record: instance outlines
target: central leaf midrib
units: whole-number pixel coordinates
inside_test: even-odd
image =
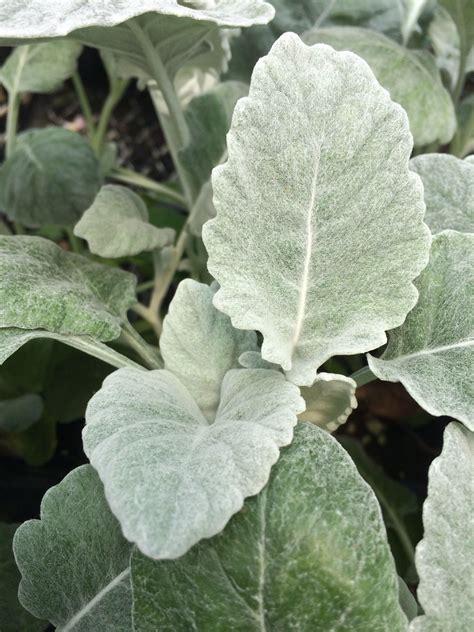
[[[298,343],[301,333],[305,316],[311,266],[311,261],[313,246],[313,216],[316,199],[317,183],[321,152],[321,142],[315,146],[314,174],[312,178],[309,203],[306,214],[306,243],[305,256],[303,266],[295,325],[291,343],[291,357],[293,355]]]

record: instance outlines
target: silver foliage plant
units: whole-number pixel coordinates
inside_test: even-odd
[[[49,623],[64,631],[257,631],[466,632],[474,626],[473,529],[474,333],[474,165],[472,157],[436,153],[440,142],[469,148],[454,135],[469,131],[460,99],[474,46],[474,17],[470,0],[440,1],[434,15],[430,3],[372,0],[363,8],[349,1],[171,0],[53,2],[4,0],[0,9],[0,44],[16,46],[0,71],[0,81],[9,98],[5,159],[0,169],[0,208],[7,218],[0,223],[0,363],[7,369],[34,348],[35,387],[4,389],[0,372],[0,432],[16,434],[17,441],[53,415],[39,373],[53,370],[55,354],[84,352],[110,369],[101,387],[88,384],[83,446],[90,463],[77,468],[44,495],[40,517],[18,527],[0,524],[1,631],[44,630]],[[413,493],[385,476],[356,445],[331,437],[357,407],[356,388],[376,379],[401,383],[427,414],[448,418],[441,455],[432,463],[423,515],[424,535],[416,550],[405,521],[418,507]],[[179,183],[161,184],[119,167],[113,148],[105,140],[108,117],[133,78],[150,91],[174,163]],[[83,107],[88,139],[57,128],[16,133],[23,93],[51,93],[72,77]],[[110,94],[98,125],[94,121],[76,66],[83,45],[99,49],[109,77]],[[159,223],[138,190],[150,188],[162,204],[188,212],[184,225]],[[443,20],[449,20],[447,35],[458,29],[456,66],[445,85],[440,69],[446,66]],[[394,532],[408,557],[409,569],[396,566],[387,533]],[[415,49],[420,36],[436,26],[435,52]],[[358,356],[363,368],[342,374],[339,356]],[[153,271],[153,281],[138,284],[126,261],[142,276],[143,260]],[[403,581],[419,574],[419,605]],[[247,61],[259,56],[249,86],[242,82]],[[182,280],[165,310],[177,272],[192,277]],[[52,243],[65,235],[69,248]]]

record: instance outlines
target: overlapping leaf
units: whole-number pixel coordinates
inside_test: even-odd
[[[255,498],[249,499],[240,513],[234,517],[221,535],[197,545],[180,560],[157,563],[136,552],[132,557],[132,579],[134,595],[134,623],[136,632],[152,632],[162,630],[206,632],[280,630],[298,630],[302,632],[325,632],[333,630],[401,632],[406,629],[406,620],[398,604],[398,583],[379,508],[373,493],[360,477],[346,453],[329,434],[311,425],[299,424],[292,445],[284,451],[280,460],[273,470],[269,485]]]
[[[386,341],[384,330],[401,323],[416,301],[417,293],[411,282],[427,263],[430,238],[422,219],[424,211],[421,182],[407,167],[412,144],[405,113],[376,81],[367,65],[351,53],[338,53],[323,45],[308,47],[294,34],[286,34],[275,44],[270,54],[256,65],[249,97],[238,102],[228,138],[229,161],[214,170],[213,184],[217,218],[205,224],[203,236],[209,255],[209,269],[221,286],[215,297],[216,306],[230,316],[237,328],[259,330],[263,335],[262,358],[283,366],[292,382],[311,386],[318,367],[332,355],[356,353],[376,347]]]
[[[304,407],[297,388],[275,371],[235,369],[228,372],[223,379],[219,406],[214,423],[209,424],[184,386],[168,370],[144,372],[124,368],[106,378],[103,387],[90,401],[86,414],[87,424],[83,434],[85,451],[104,483],[106,495],[112,510],[120,521],[125,537],[136,543],[141,551],[152,558],[166,559],[179,557],[202,538],[212,536],[222,530],[231,516],[241,508],[245,497],[258,493],[268,481],[270,469],[279,457],[279,448],[291,442],[296,416]]]
[[[66,252],[52,242],[38,237],[17,236],[13,237],[0,237],[0,328],[43,329],[56,334],[80,336],[89,336],[104,341],[117,338],[127,310],[135,301],[135,279],[133,275],[92,262],[80,256]]]
[[[101,179],[99,163],[92,149],[86,140],[78,134],[61,128],[51,128],[32,130],[19,135],[13,152],[1,167],[0,174],[0,204],[11,219],[33,227],[51,224],[73,226],[93,201],[100,187]]]
[[[458,233],[454,231],[445,231],[434,237],[429,265],[416,282],[420,295],[419,301],[402,326],[390,333],[388,345],[381,358],[368,357],[371,370],[381,379],[395,382],[400,381],[412,396],[425,410],[434,415],[447,415],[464,422],[470,429],[474,429],[474,389],[472,378],[474,367],[474,302],[473,281],[474,259],[474,235]]]
[[[163,330],[160,342],[160,348],[166,369],[173,373],[186,387],[207,419],[212,420],[218,407],[222,381],[228,370],[239,367],[239,358],[242,353],[256,348],[256,334],[252,332],[234,329],[228,317],[220,312],[213,306],[212,301],[216,289],[190,280],[185,280],[179,285],[163,324]]]
[[[73,74],[77,65],[77,59],[81,51],[81,46],[77,42],[64,40],[54,42],[21,46],[14,50],[0,69],[0,84],[4,85],[9,93],[14,94],[25,92],[34,92],[46,93],[51,92],[59,88],[63,82]]]
[[[425,614],[416,618],[410,625],[409,632],[458,632],[471,629],[474,622],[474,575],[473,571],[474,551],[474,497],[473,493],[474,473],[474,434],[454,421],[446,428],[441,456],[434,460],[429,471],[428,496],[423,508],[424,536],[416,551],[416,564],[420,579],[417,595]]]
[[[449,229],[461,232],[474,233],[474,164],[447,154],[423,154],[414,158],[410,162],[410,168],[421,177],[424,188],[424,197],[426,205],[425,221],[430,227],[433,234]]]
[[[120,632],[131,632],[131,592],[129,570],[131,546],[122,536],[119,524],[108,508],[101,483],[94,469],[87,465],[78,468],[69,474],[59,485],[49,490],[43,499],[41,509],[41,520],[30,520],[23,524],[15,534],[14,545],[15,557],[22,576],[19,592],[20,603],[36,616],[48,620],[59,630],[105,630]]]
[[[424,51],[414,51],[404,48],[382,34],[366,29],[351,27],[335,27],[311,30],[302,37],[307,44],[325,43],[339,50],[351,51],[363,58],[368,63],[381,85],[388,90],[393,100],[401,105],[407,113],[415,145],[422,146],[438,140],[442,143],[449,142],[455,133],[456,119],[453,103],[449,94],[442,84],[440,76],[434,60],[430,54]]]
[[[74,233],[87,241],[91,252],[106,258],[112,258],[136,255],[142,252],[162,248],[173,243],[175,231],[167,228],[161,229],[150,224],[146,205],[140,197],[128,188],[115,185],[106,185],[100,191],[91,207],[88,208],[74,229]]]

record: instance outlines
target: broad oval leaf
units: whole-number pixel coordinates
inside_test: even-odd
[[[454,421],[445,429],[443,450],[440,456],[432,462],[429,472],[428,493],[423,509],[424,537],[417,547],[415,561],[420,580],[417,595],[425,614],[415,619],[410,625],[409,632],[458,632],[471,630],[474,619],[474,577],[473,573],[474,531],[474,499],[473,492],[474,470],[474,434]]]
[[[58,485],[50,489],[42,500],[40,520],[30,520],[20,526],[15,535],[14,546],[15,557],[22,576],[19,592],[20,603],[35,616],[48,620],[61,632],[76,631],[109,630],[115,632],[131,632],[131,594],[129,565],[131,546],[122,536],[119,524],[108,508],[100,480],[92,467],[87,465],[75,469]]]
[[[74,229],[74,234],[87,241],[91,252],[105,258],[116,258],[136,255],[144,251],[159,249],[174,243],[175,230],[167,228],[158,228],[149,223],[148,210],[143,200],[135,193],[126,187],[114,185],[106,185],[100,190],[91,207],[86,210]]]
[[[305,34],[302,39],[308,44],[325,43],[339,50],[351,51],[360,56],[368,63],[381,85],[388,90],[393,100],[401,105],[407,113],[416,146],[423,146],[438,140],[442,144],[450,141],[456,130],[456,117],[453,103],[449,93],[443,86],[434,58],[425,51],[413,51],[403,47],[384,35],[375,31],[353,27],[332,27],[334,28],[315,29]]]
[[[231,516],[241,508],[245,497],[258,493],[267,482],[271,466],[278,460],[279,448],[291,442],[297,415],[304,407],[297,388],[285,380],[281,374],[273,371],[236,369],[228,372],[222,382],[221,398],[215,422],[209,424],[184,386],[168,371],[142,372],[123,368],[105,379],[103,388],[91,399],[86,414],[87,423],[83,435],[85,451],[104,483],[106,496],[113,511],[120,521],[125,537],[136,543],[142,552],[152,558],[166,559],[179,557],[202,538],[210,537],[222,530]]]
[[[424,154],[413,158],[410,162],[410,169],[419,175],[423,182],[426,207],[425,221],[430,227],[433,234],[449,229],[464,232],[474,233],[474,164],[447,154]]]
[[[50,224],[73,226],[93,201],[100,187],[101,179],[99,163],[87,141],[78,134],[64,129],[55,127],[28,131],[18,136],[15,148],[0,170],[0,203],[11,219],[32,227]]]
[[[368,355],[369,365],[374,374],[381,379],[396,382],[401,382],[416,401],[432,415],[447,415],[465,423],[470,429],[474,431],[474,387],[472,379],[474,368],[474,295],[473,288],[474,252],[474,235],[458,233],[454,231],[445,231],[434,237],[429,265],[416,282],[420,295],[419,301],[402,326],[389,333],[389,344],[380,359]]]
[[[372,491],[361,478],[347,454],[328,433],[308,424],[298,424],[293,445],[284,450],[267,486],[256,498],[249,499],[220,535],[197,545],[181,559],[171,562],[156,562],[135,551],[132,557],[132,580],[134,595],[134,623],[136,632],[174,631],[219,632],[228,631],[297,630],[301,632],[327,632],[331,630],[349,630],[353,632],[401,632],[406,630],[406,620],[398,604],[398,583],[379,508]]]
[[[356,382],[352,379],[343,375],[324,373],[318,373],[312,386],[301,388],[301,394],[306,404],[306,410],[298,416],[300,420],[312,423],[330,432],[335,432],[339,426],[345,423],[351,413],[357,406],[357,401],[355,396]]]
[[[68,0],[67,5],[61,0],[49,0],[46,5],[43,0],[3,0],[0,9],[0,38],[8,40],[16,40],[32,38],[48,38],[64,36],[76,30],[92,26],[109,27],[123,23],[130,19],[150,12],[202,21],[209,21],[222,26],[241,27],[266,23],[274,16],[274,11],[270,5],[262,0],[221,0],[216,3],[210,3],[209,8],[192,7],[192,1],[186,4],[177,0],[103,0],[98,4],[92,0]]]
[[[0,69],[0,84],[4,85],[9,93],[16,94],[24,92],[41,93],[52,92],[59,88],[65,80],[69,79],[76,69],[78,57],[82,49],[81,45],[77,42],[65,40],[59,40],[55,42],[20,46],[14,50]]]
[[[412,142],[405,113],[378,84],[366,63],[351,53],[339,53],[324,45],[308,47],[294,34],[285,34],[277,42],[268,56],[259,61],[254,72],[249,97],[238,101],[228,139],[229,161],[214,170],[213,184],[217,218],[204,225],[203,236],[209,255],[209,269],[221,286],[215,297],[215,305],[230,316],[236,328],[259,330],[263,335],[262,358],[281,365],[291,380],[300,385],[312,385],[318,367],[333,355],[358,353],[385,343],[384,330],[401,323],[416,301],[417,293],[411,282],[427,263],[430,235],[422,220],[424,209],[421,181],[407,169]]]
[[[18,525],[16,524],[10,524],[0,523],[0,584],[2,588],[0,592],[0,629],[4,632],[44,632],[47,623],[37,619],[21,606],[18,600],[18,587],[20,580],[20,574],[16,565],[13,553],[12,546],[13,537]]]
[[[128,273],[92,262],[81,256],[66,252],[52,242],[39,237],[23,236],[0,236],[0,328],[41,329],[58,334],[69,334],[77,336],[91,336],[104,342],[118,337],[128,308],[135,303],[135,277]]]
[[[228,370],[239,367],[239,357],[243,353],[257,348],[256,333],[234,329],[228,317],[214,307],[212,302],[216,289],[192,280],[183,280],[179,285],[163,324],[163,330],[160,340],[160,348],[165,368],[175,375],[186,387],[207,419],[213,420],[219,403],[222,380]]]

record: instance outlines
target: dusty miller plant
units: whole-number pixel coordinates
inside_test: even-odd
[[[55,425],[79,418],[88,397],[82,445],[90,463],[73,470],[43,497],[40,520],[0,525],[1,631],[44,630],[49,622],[59,630],[144,632],[160,630],[467,631],[473,627],[473,287],[474,164],[473,101],[463,86],[473,66],[474,5],[468,0],[430,2],[242,0],[83,2],[4,0],[0,9],[0,44],[15,46],[0,71],[0,81],[8,97],[5,159],[0,172],[0,205],[5,214],[0,242],[0,426],[4,438],[29,464],[42,464],[53,455]],[[386,477],[351,440],[332,437],[357,406],[355,388],[376,379],[400,383],[429,415],[448,418],[441,455],[432,462],[423,514],[424,534],[418,546],[403,521],[414,495]],[[165,184],[120,167],[106,135],[111,115],[133,79],[150,91],[178,178]],[[71,77],[86,120],[87,136],[56,127],[17,132],[23,94],[53,92]],[[83,46],[99,48],[109,79],[109,94],[98,120],[93,114],[76,65]],[[386,530],[392,532],[408,561],[404,573],[395,563]],[[155,221],[157,203],[176,212],[177,222]],[[400,575],[418,587],[417,602]],[[73,367],[71,381],[64,380],[64,365]],[[355,370],[340,370],[344,356]],[[154,213],[143,190],[154,194]]]

